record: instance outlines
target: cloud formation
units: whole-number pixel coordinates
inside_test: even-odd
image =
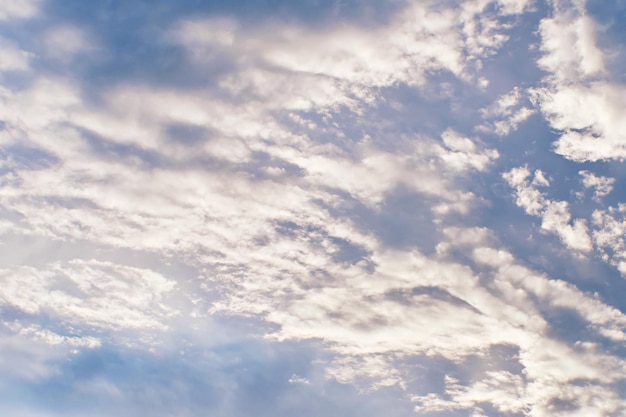
[[[614,159],[622,161],[624,157],[623,139],[626,131],[623,120],[619,115],[625,104],[623,100],[625,86],[606,71],[607,52],[598,46],[598,34],[600,27],[586,11],[584,1],[576,2],[573,8],[563,7],[559,1],[554,2],[555,17],[543,19],[539,28],[542,40],[540,48],[544,55],[538,61],[538,65],[548,72],[546,87],[533,90],[535,99],[551,126],[562,132],[555,144],[556,152],[568,159],[578,162],[606,160]]]
[[[531,173],[528,167],[518,167],[502,175],[510,186],[516,188],[516,204],[521,207],[530,215],[542,217],[541,229],[558,235],[565,245],[571,249],[583,252],[588,252],[592,250],[592,244],[587,225],[584,219],[572,219],[567,201],[557,201],[546,199],[544,194],[539,191],[535,186],[545,186],[549,185],[542,172],[538,170],[534,175],[533,180],[529,181]]]
[[[144,3],[97,5],[81,17],[55,12],[60,2],[0,2],[0,20],[30,19],[36,43],[8,30],[0,33],[0,248],[11,255],[0,255],[1,358],[0,367],[8,373],[0,383],[37,396],[46,384],[56,385],[60,398],[89,394],[103,403],[107,415],[194,415],[209,408],[217,415],[304,415],[293,404],[310,404],[310,413],[380,415],[381,403],[389,415],[453,413],[533,417],[626,414],[623,395],[626,318],[623,303],[613,296],[626,273],[624,204],[619,169],[600,163],[622,159],[622,82],[611,70],[609,53],[598,42],[602,26],[581,1],[540,4],[531,1],[487,0],[398,2],[390,13],[372,20],[342,17],[336,10],[323,19],[275,14],[249,19],[234,5],[215,9],[186,2],[171,9],[157,0],[151,12]],[[42,400],[33,406],[15,405],[27,415],[100,415],[78,402],[75,409]],[[541,76],[536,80],[518,76],[514,67],[530,57]],[[522,58],[509,51],[513,44],[527,44]],[[553,149],[528,144],[554,142]]]

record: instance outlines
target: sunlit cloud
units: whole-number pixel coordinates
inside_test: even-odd
[[[127,1],[86,6],[52,1],[0,2],[0,116],[0,361],[8,407],[18,416],[190,415],[373,415],[570,416],[622,415],[624,411],[626,316],[620,294],[626,277],[625,206],[622,190],[624,78],[615,71],[621,40],[605,17],[583,1],[559,2],[467,0],[461,2],[399,1],[384,7],[361,1],[315,5],[281,3],[274,6]],[[100,410],[81,400],[89,396]]]

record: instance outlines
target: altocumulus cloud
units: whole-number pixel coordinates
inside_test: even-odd
[[[0,363],[1,411],[17,416],[139,416],[350,415],[591,416],[624,415],[626,305],[618,294],[626,289],[625,197],[621,191],[626,131],[624,127],[623,5],[605,9],[596,2],[546,0],[395,1],[383,6],[362,0],[295,5],[285,1],[228,3],[115,1],[87,6],[78,1],[0,1]]]

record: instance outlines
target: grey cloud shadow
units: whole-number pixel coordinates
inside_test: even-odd
[[[135,144],[117,142],[81,127],[75,127],[89,146],[93,156],[99,159],[115,161],[127,161],[130,166],[135,166],[139,169],[161,169],[182,170],[194,168],[213,172],[232,173],[248,173],[250,181],[277,180],[300,177],[304,175],[303,169],[294,164],[261,151],[251,151],[249,159],[243,162],[235,162],[211,156],[201,151],[201,146],[212,141],[218,136],[217,132],[205,127],[191,124],[174,123],[165,125],[165,133],[170,141],[178,145],[188,146],[190,152],[188,156],[175,158],[167,153],[168,149],[148,149]],[[268,167],[281,172],[275,173],[268,173]],[[199,149],[197,153],[193,153],[193,149]]]
[[[542,313],[550,325],[547,332],[546,336],[565,342],[570,346],[575,346],[577,341],[586,340],[590,340],[597,344],[604,351],[608,352],[621,358],[626,358],[626,347],[605,336],[601,332],[601,328],[589,324],[579,312],[572,308],[556,307],[550,305],[550,309],[543,309]]]
[[[328,234],[326,230],[320,227],[309,225],[300,225],[290,221],[278,221],[274,223],[275,231],[280,235],[295,239],[303,238],[309,241],[313,244],[321,244],[322,239],[327,239],[337,246],[338,250],[332,255],[333,261],[340,263],[355,264],[362,261],[367,261],[370,254],[367,249],[345,239],[336,237]]]
[[[434,286],[419,286],[408,290],[393,290],[386,293],[385,295],[387,299],[409,306],[415,303],[414,297],[425,296],[431,299],[444,302],[461,308],[466,309],[478,314],[482,314],[477,308],[461,298],[455,296],[446,290],[442,288]]]
[[[333,215],[340,218],[347,218],[361,229],[374,234],[386,246],[393,248],[417,248],[426,253],[432,253],[441,237],[434,222],[434,217],[430,209],[433,205],[433,201],[427,196],[414,192],[403,187],[398,187],[387,195],[380,207],[373,208],[364,204],[347,193],[336,189],[335,193],[344,199],[340,207],[329,207],[320,203]]]

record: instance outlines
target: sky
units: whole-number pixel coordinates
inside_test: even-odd
[[[237,0],[0,0],[0,414],[15,417],[234,417],[255,416],[342,417],[609,417],[626,416],[626,117],[626,3],[622,0]]]

